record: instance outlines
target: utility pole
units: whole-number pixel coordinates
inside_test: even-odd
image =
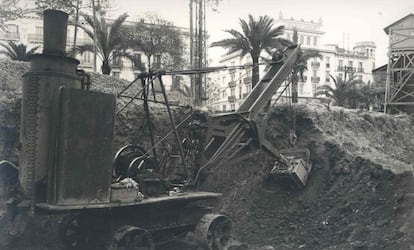
[[[77,36],[78,26],[77,27],[79,20],[79,12],[80,4],[80,0],[77,0],[76,4],[75,15],[75,21],[74,32],[73,43],[72,56],[75,57],[76,53],[75,51],[76,49]]]
[[[190,0],[189,6],[190,8],[190,60],[191,68],[196,69],[200,69],[205,67],[206,49],[206,42],[205,20],[206,0]],[[191,83],[194,100],[195,105],[201,105],[203,96],[203,83],[204,77],[202,73],[201,73],[191,78]]]
[[[92,7],[94,22],[93,30],[94,32],[94,53],[93,68],[94,72],[97,72],[97,66],[96,68],[97,60],[97,49],[96,32],[96,15],[95,0],[92,0]]]
[[[188,0],[190,1],[189,4],[190,14],[189,12],[190,18],[190,68],[193,69],[194,67],[193,63],[194,65],[193,58],[194,60],[193,42],[194,41],[193,38],[194,37],[193,30],[193,0]],[[190,84],[191,88],[192,96],[195,96],[195,94],[194,79],[192,75],[190,75]]]
[[[203,49],[203,42],[204,38],[203,31],[203,11],[204,9],[203,4],[204,0],[199,0],[198,7],[198,46],[198,56],[197,61],[198,59],[197,65],[198,69],[204,68],[203,67],[203,54],[204,56]],[[196,105],[201,105],[202,89],[203,81],[202,76],[203,76],[200,72],[197,76],[197,90],[195,102]]]

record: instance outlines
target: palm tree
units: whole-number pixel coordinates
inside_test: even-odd
[[[117,18],[112,22],[108,24],[103,16],[94,20],[90,16],[84,15],[83,16],[85,20],[89,27],[83,25],[79,25],[93,41],[95,36],[94,29],[96,32],[96,38],[97,54],[102,61],[101,69],[103,74],[110,74],[111,70],[111,64],[115,56],[123,56],[127,54],[124,52],[125,46],[121,26],[128,16],[125,12]],[[81,54],[85,52],[94,52],[94,45],[91,43],[82,45],[76,47],[76,51]]]
[[[333,100],[337,106],[349,108],[355,108],[358,101],[357,100],[359,97],[358,91],[356,85],[363,82],[360,80],[356,80],[355,78],[351,78],[345,81],[340,77],[334,78],[331,74],[330,77],[334,83],[334,87],[329,84],[325,84],[318,87],[315,96],[325,96]]]
[[[33,48],[29,50],[28,50],[27,46],[21,43],[20,44],[16,44],[16,43],[12,41],[8,41],[8,42],[9,43],[5,44],[0,43],[0,46],[4,48],[4,50],[0,51],[0,54],[6,55],[8,57],[12,60],[17,61],[29,61],[29,57],[34,54],[35,54],[35,51],[40,47],[38,46]]]
[[[258,66],[260,54],[264,51],[268,52],[273,48],[280,48],[291,44],[291,42],[280,37],[283,34],[284,26],[279,26],[273,29],[274,19],[266,15],[256,19],[251,14],[248,21],[240,19],[240,25],[242,29],[242,32],[232,29],[225,31],[233,37],[214,42],[210,45],[214,47],[220,46],[228,49],[227,55],[235,52],[240,51],[243,58],[247,53],[251,56],[253,65],[252,74],[252,88],[259,80],[259,70]]]

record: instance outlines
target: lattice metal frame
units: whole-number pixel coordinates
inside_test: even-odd
[[[414,110],[414,51],[408,50],[410,51],[391,51],[389,57],[389,61],[387,71],[386,93],[385,102],[385,111],[389,113],[402,112],[408,112],[412,113]]]

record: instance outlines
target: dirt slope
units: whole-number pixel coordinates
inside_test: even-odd
[[[375,113],[360,113],[339,108],[328,111],[324,106],[307,107],[297,106],[292,109],[288,107],[279,107],[274,109],[268,122],[267,136],[279,149],[287,146],[289,129],[293,124],[292,114],[296,114],[296,131],[299,138],[298,147],[306,147],[311,150],[311,159],[314,167],[307,186],[304,190],[293,190],[266,175],[274,163],[261,152],[249,162],[212,170],[205,186],[213,190],[223,192],[224,196],[218,204],[219,210],[226,212],[234,218],[236,235],[255,249],[414,249],[414,180],[412,175],[413,169],[414,127],[410,118],[406,116],[396,117]]]

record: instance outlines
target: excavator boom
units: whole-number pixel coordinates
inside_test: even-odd
[[[296,46],[287,48],[278,58],[273,58],[271,66],[264,76],[255,86],[236,111],[229,113],[210,116],[208,120],[206,143],[203,149],[203,162],[195,178],[196,182],[201,171],[210,167],[224,164],[225,163],[230,164],[247,158],[258,149],[262,147],[266,148],[272,155],[278,159],[283,159],[279,151],[268,141],[264,137],[262,128],[267,116],[263,111],[266,106],[272,99],[281,87],[292,70],[297,60],[299,54],[300,48]],[[299,179],[303,186],[306,184],[307,174],[303,178],[303,170]],[[302,162],[308,162],[307,158]],[[286,165],[283,161],[281,165]]]

